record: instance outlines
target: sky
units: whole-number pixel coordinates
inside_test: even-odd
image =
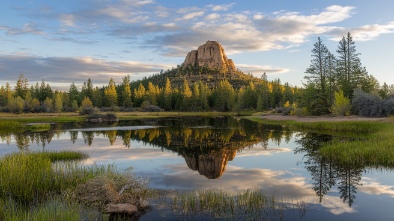
[[[338,1],[334,0],[318,1],[314,0],[242,1],[208,1],[204,0],[196,1],[172,0],[165,1],[151,0],[70,0],[64,1],[42,0],[20,0],[16,1],[3,1],[0,11],[0,86],[8,82],[13,86],[21,73],[32,85],[43,80],[53,88],[67,91],[72,81],[79,87],[90,78],[95,86],[107,85],[111,77],[117,83],[121,83],[123,77],[130,75],[131,80],[136,80],[182,64],[188,52],[210,40],[218,41],[223,47],[228,58],[232,59],[238,69],[257,77],[266,72],[269,80],[280,78],[282,83],[286,82],[294,86],[301,86],[305,81],[305,70],[309,67],[313,45],[319,36],[332,53],[336,54],[339,40],[349,32],[353,35],[363,67],[381,83],[394,84],[391,50],[394,46],[394,2],[383,0],[356,0]]]

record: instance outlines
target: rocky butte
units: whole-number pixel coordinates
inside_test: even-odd
[[[216,69],[225,72],[232,72],[236,71],[235,65],[231,59],[228,59],[221,44],[216,41],[207,41],[204,45],[199,46],[197,50],[193,50],[188,53],[183,64],[185,66],[194,66],[207,67],[211,69]]]

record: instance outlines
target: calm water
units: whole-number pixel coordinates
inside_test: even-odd
[[[0,156],[20,150],[76,150],[88,153],[90,157],[85,164],[115,164],[119,170],[133,169],[134,175],[148,178],[151,188],[167,190],[183,190],[205,188],[222,189],[231,192],[235,192],[250,189],[261,189],[270,194],[274,194],[277,199],[304,201],[307,205],[307,212],[300,220],[392,220],[394,216],[394,179],[392,169],[383,167],[377,169],[362,167],[352,168],[322,159],[317,154],[321,143],[340,138],[321,134],[291,131],[278,126],[259,125],[250,121],[224,117],[217,118],[173,118],[138,121],[126,121],[113,124],[89,124],[85,123],[55,124],[50,132],[0,135]],[[164,216],[156,209],[143,216],[140,220],[165,219],[171,220],[176,217]]]

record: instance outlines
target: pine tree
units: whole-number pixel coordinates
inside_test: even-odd
[[[20,74],[19,79],[17,81],[15,88],[15,92],[14,96],[17,97],[19,96],[20,97],[23,99],[25,99],[26,94],[29,89],[28,85],[28,81],[24,76],[23,74]]]
[[[312,52],[312,58],[310,66],[305,72],[307,75],[303,78],[307,79],[307,84],[311,84],[315,85],[318,93],[319,101],[322,106],[322,114],[327,113],[330,106],[331,105],[327,99],[329,96],[327,88],[327,84],[329,79],[327,75],[328,71],[327,60],[330,56],[330,52],[323,43],[319,36],[317,41],[314,45]]]
[[[70,86],[68,93],[69,97],[69,99],[71,103],[70,106],[74,100],[78,102],[79,104],[78,100],[79,102],[79,92],[75,84],[74,85],[74,81]]]
[[[361,63],[359,57],[360,54],[356,52],[355,41],[354,43],[353,38],[349,32],[346,37],[344,36],[340,42],[337,50],[338,56],[338,63],[337,70],[339,85],[341,90],[343,90],[345,96],[350,99],[352,98],[353,91],[357,86],[360,82],[365,74],[362,72]]]

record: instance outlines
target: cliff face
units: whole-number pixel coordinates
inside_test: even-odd
[[[199,46],[197,50],[193,50],[188,53],[183,64],[185,66],[204,66],[213,69],[223,70],[225,72],[232,72],[236,70],[234,63],[231,59],[228,59],[226,55],[222,46],[216,41],[207,41],[204,45]]]

